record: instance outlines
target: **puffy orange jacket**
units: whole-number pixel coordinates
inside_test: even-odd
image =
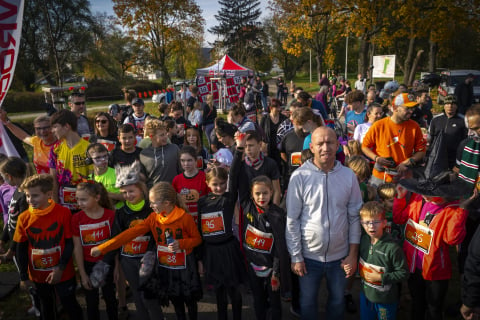
[[[442,210],[436,214],[429,227],[434,233],[429,253],[424,255],[422,266],[422,275],[425,280],[443,280],[450,279],[452,272],[448,246],[452,246],[460,244],[465,237],[466,233],[465,225],[467,216],[467,211],[459,207],[458,202],[452,202]],[[423,204],[421,195],[412,193],[409,204],[405,198],[399,199],[395,198],[393,208],[393,222],[399,224],[405,224],[410,219],[419,224]],[[416,249],[408,242],[404,241],[403,249],[406,256],[409,270],[412,274],[415,270]]]

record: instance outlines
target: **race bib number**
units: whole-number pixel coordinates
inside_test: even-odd
[[[81,241],[83,246],[98,245],[108,240],[111,235],[111,231],[109,221],[104,221],[99,223],[84,225],[80,225],[80,235]]]
[[[425,254],[428,254],[430,249],[434,233],[432,230],[425,226],[419,224],[410,219],[407,222],[405,229],[405,239],[413,246],[417,249],[421,251]]]
[[[116,145],[115,142],[113,142],[109,140],[101,139],[97,139],[97,143],[99,143],[105,146],[109,152],[113,151]]]
[[[159,265],[165,268],[172,269],[186,269],[186,254],[184,250],[174,253],[169,251],[167,247],[158,245],[157,248],[157,254]]]
[[[270,253],[272,249],[274,241],[273,234],[263,232],[257,229],[249,224],[246,231],[245,238],[245,244],[248,249],[259,252],[264,253]]]
[[[61,254],[61,249],[60,245],[50,249],[32,249],[31,254],[32,259],[33,269],[39,271],[47,271],[51,270],[58,265],[60,260]]]
[[[148,236],[139,236],[122,247],[122,252],[120,253],[124,256],[131,257],[141,257],[146,253],[149,241],[150,241],[150,237]]]
[[[206,214],[202,214],[201,218],[201,222],[202,232],[203,236],[211,236],[225,233],[225,228],[224,224],[223,213],[222,211],[217,211],[219,212],[214,212]]]
[[[76,204],[76,188],[72,187],[63,187],[63,199],[65,204]]]
[[[381,281],[379,282],[375,282],[369,281],[365,279],[366,274],[376,272],[382,274],[385,272],[385,268],[380,266],[373,265],[366,262],[361,258],[360,257],[359,264],[359,273],[365,285],[367,285],[376,289],[383,292],[386,291],[390,290],[391,286],[392,285],[382,285]]]
[[[291,162],[290,162],[292,166],[300,166],[301,164],[301,152],[295,152],[293,153],[292,153],[290,158]]]

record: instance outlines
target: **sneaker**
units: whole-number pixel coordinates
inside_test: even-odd
[[[118,315],[118,319],[121,320],[127,320],[129,317],[129,312],[127,306],[125,306],[120,308],[119,307]]]
[[[28,314],[36,317],[40,317],[40,312],[33,304],[27,311]]]
[[[299,318],[301,317],[300,312],[300,310],[299,309],[295,309],[293,306],[290,306],[290,312],[294,317]]]
[[[357,308],[355,303],[351,294],[348,294],[344,296],[345,302],[346,311],[350,313],[355,313],[357,312]]]

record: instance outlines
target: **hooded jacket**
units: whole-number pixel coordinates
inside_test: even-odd
[[[293,173],[289,183],[287,195],[287,220],[286,237],[288,250],[291,256],[292,262],[301,262],[306,258],[323,262],[329,262],[341,259],[349,254],[349,244],[360,244],[361,229],[359,218],[359,211],[362,205],[362,198],[357,178],[351,169],[343,166],[337,160],[332,170],[325,172],[320,169],[309,160]]]
[[[422,264],[422,275],[425,280],[443,280],[450,279],[452,274],[452,270],[448,247],[457,245],[461,243],[465,237],[466,233],[465,225],[467,216],[467,211],[459,207],[458,204],[453,203],[446,206],[436,214],[429,225],[429,229],[433,230],[433,235],[430,249],[428,254],[424,254]],[[422,196],[419,194],[412,193],[411,200],[407,203],[406,198],[399,199],[395,197],[393,208],[393,222],[399,224],[405,224],[410,219],[417,223],[419,223],[423,205]],[[415,260],[417,256],[415,248],[409,242],[404,241],[403,249],[405,253],[410,273],[414,273],[416,264]]]

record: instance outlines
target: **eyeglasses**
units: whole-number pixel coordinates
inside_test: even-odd
[[[361,224],[367,226],[376,226],[382,223],[382,220],[374,220],[372,221],[361,221]]]
[[[106,160],[108,159],[108,155],[103,155],[105,156],[100,156],[93,158],[92,159],[92,160],[97,161]]]
[[[95,121],[96,123],[107,124],[108,122],[108,120],[102,119],[96,119]]]
[[[51,129],[51,126],[47,126],[45,127],[34,127],[34,129],[38,131],[42,131],[43,129],[43,131]]]
[[[84,105],[87,103],[84,101],[80,102],[73,102],[74,105]]]

